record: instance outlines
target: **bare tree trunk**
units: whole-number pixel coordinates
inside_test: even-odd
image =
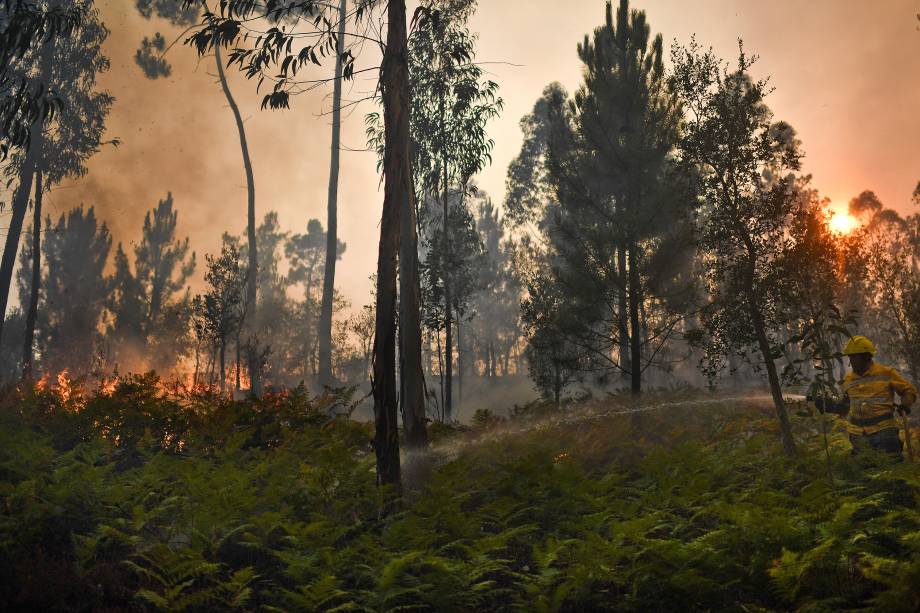
[[[790,456],[795,454],[795,445],[788,416],[782,394],[781,386],[776,366],[771,351],[762,315],[754,300],[749,299],[749,307],[760,350],[768,376],[768,380],[776,414],[780,424],[781,437],[784,450]]]
[[[331,349],[334,286],[337,251],[337,203],[339,168],[342,76],[343,70],[341,57],[344,51],[344,41],[347,0],[339,0],[339,18],[333,102],[331,157],[327,207],[327,241],[322,300],[319,327],[319,382],[321,386],[332,385],[333,381]]]
[[[443,194],[442,265],[442,278],[444,289],[445,363],[445,421],[450,421],[452,417],[452,353],[453,349],[452,328],[451,291],[448,267],[449,255],[449,197],[447,161],[445,157],[443,161]]]
[[[628,271],[629,287],[628,291],[630,330],[631,394],[636,395],[641,394],[641,379],[642,375],[641,350],[642,333],[640,323],[639,309],[641,301],[641,282],[637,264],[636,243],[630,243],[628,254]]]
[[[749,264],[746,273],[746,297],[753,327],[768,376],[768,380],[775,411],[780,424],[781,438],[784,450],[788,456],[794,455],[796,450],[789,420],[782,394],[781,385],[766,330],[766,325],[759,304],[759,299],[755,290],[754,280],[755,262],[756,255],[749,239],[747,245],[749,256]]]
[[[400,280],[399,304],[400,358],[400,371],[401,397],[406,444],[410,448],[422,448],[428,445],[426,422],[422,351],[420,287],[414,196],[409,168],[407,163],[405,167],[406,176],[401,208],[399,256]],[[408,146],[405,151],[408,160]]]
[[[200,340],[196,340],[195,353],[195,366],[193,376],[193,387],[197,387],[198,383],[200,363]]]
[[[216,345],[212,345],[209,350],[207,371],[208,375],[208,386],[209,390],[213,388],[214,382],[214,373],[216,361],[216,355],[217,349]]]
[[[496,356],[495,343],[493,339],[489,344],[489,359],[490,363],[489,370],[489,375],[490,379],[494,380],[497,375],[497,369]]]
[[[240,334],[238,330],[235,340],[235,349],[236,353],[235,368],[235,387],[237,392],[241,392],[241,363]]]
[[[0,343],[2,343],[3,326],[12,280],[12,276],[19,245],[19,240],[32,186],[37,160],[41,155],[43,137],[41,129],[43,124],[40,120],[33,124],[30,135],[31,143],[20,170],[20,181],[14,196],[12,207],[12,213],[7,233],[5,246],[0,267]]]
[[[219,45],[214,45],[215,60],[222,89],[228,103],[233,113],[238,132],[246,177],[247,183],[247,233],[248,237],[249,265],[247,284],[247,308],[251,331],[254,331],[257,321],[257,292],[258,258],[256,239],[255,193],[253,171],[243,121],[238,107],[230,91],[222,63]],[[251,385],[251,393],[256,396],[261,395],[261,374],[257,348],[248,352],[248,357]]]
[[[442,422],[443,420],[443,410],[445,397],[444,374],[444,365],[442,355],[442,347],[440,333],[437,329],[436,332],[436,344],[439,373],[440,393],[440,403],[442,414]]]
[[[226,341],[223,336],[220,341],[219,357],[220,361],[220,389],[222,393],[225,389],[226,376],[225,361],[225,355]]]
[[[457,386],[458,392],[457,415],[459,416],[463,406],[463,398],[462,391],[464,370],[463,359],[465,358],[462,345],[461,322],[461,318],[458,312],[458,317],[456,318],[457,338],[457,351],[458,355],[457,366]]]
[[[30,299],[27,312],[23,349],[22,374],[24,379],[32,379],[34,331],[37,317],[37,310],[41,278],[41,222],[43,191],[43,171],[37,170],[35,178],[35,196],[33,210],[32,270],[32,276],[30,292]]]
[[[627,284],[627,278],[626,253],[622,246],[617,249],[617,263],[620,282],[620,286],[618,289],[618,317],[617,317],[619,341],[619,357],[620,365],[624,373],[630,373],[632,369],[631,364],[628,325],[628,317],[627,294],[626,290]]]
[[[390,0],[387,5],[388,21],[387,39],[382,68],[382,90],[385,132],[384,171],[385,195],[382,214],[377,273],[377,297],[374,349],[374,376],[372,380],[375,416],[375,448],[378,484],[399,484],[401,480],[397,415],[398,409],[396,378],[396,269],[400,238],[400,219],[402,210],[411,197],[411,180],[408,144],[409,140],[409,107],[407,31],[405,0]]]

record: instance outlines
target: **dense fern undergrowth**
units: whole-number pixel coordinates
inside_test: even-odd
[[[513,418],[515,429],[483,413],[473,430],[433,427],[434,454],[405,458],[406,490],[400,500],[376,486],[370,426],[332,414],[340,397],[311,398],[298,390],[237,403],[211,394],[169,394],[149,375],[122,380],[112,392],[83,395],[21,388],[6,391],[0,416],[0,599],[6,610],[53,610],[530,611],[777,610],[920,610],[920,465],[851,460],[847,441],[837,430],[831,434],[830,465],[814,417],[797,417],[798,458],[784,458],[770,412],[738,402],[676,403],[656,411],[552,424],[537,405]]]

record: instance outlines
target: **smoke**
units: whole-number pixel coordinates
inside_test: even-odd
[[[241,233],[246,225],[246,187],[238,133],[217,80],[212,56],[200,58],[179,39],[166,56],[173,68],[170,77],[149,81],[134,61],[134,55],[144,37],[152,37],[157,30],[171,43],[180,32],[161,19],[146,20],[136,13],[133,2],[99,1],[100,15],[112,33],[103,48],[111,61],[111,70],[99,78],[100,85],[117,98],[108,122],[106,139],[118,137],[122,143],[118,148],[107,147],[91,160],[87,177],[60,185],[46,200],[52,218],[79,204],[93,205],[112,232],[115,242],[122,242],[127,252],[140,235],[144,214],[171,190],[179,216],[177,236],[188,237],[197,254],[219,252],[222,232]],[[227,71],[231,87],[244,118],[255,175],[257,219],[272,209],[278,212],[284,230],[302,229],[309,218],[325,219],[330,134],[329,103],[322,88],[294,98],[291,112],[260,111],[261,98],[254,81],[247,80],[234,66]],[[377,193],[376,159],[372,153],[343,152],[339,195],[341,235],[345,243],[375,245],[382,194]],[[374,250],[366,249],[344,255],[338,287],[359,308],[368,293],[368,277],[375,265]],[[352,149],[364,145],[363,111],[349,118],[343,130],[343,143]],[[357,82],[345,88],[346,96],[359,96],[369,83]],[[204,285],[201,266],[192,281],[194,291]],[[331,73],[331,66],[314,69],[316,77]],[[373,54],[367,54],[368,63],[377,61]]]
[[[870,187],[892,208],[906,212],[920,160],[914,137],[920,130],[920,87],[903,76],[920,73],[920,34],[916,33],[915,0],[894,0],[884,3],[826,0],[796,5],[785,3],[738,4],[724,0],[702,4],[663,0],[653,3],[634,0],[634,7],[647,10],[652,28],[668,39],[687,40],[692,32],[724,58],[734,56],[738,36],[761,58],[756,73],[770,75],[777,90],[769,101],[778,119],[787,120],[797,131],[807,151],[806,170],[815,174],[815,183],[835,201],[844,201]],[[107,147],[90,161],[88,177],[62,185],[46,200],[52,217],[80,203],[94,205],[116,240],[128,245],[139,236],[144,212],[172,190],[179,213],[179,235],[189,237],[197,254],[219,251],[221,232],[239,233],[245,225],[245,181],[234,122],[213,75],[213,62],[179,42],[168,53],[173,75],[156,81],[147,80],[133,61],[142,39],[160,31],[169,43],[179,34],[164,21],[142,19],[132,1],[98,0],[102,18],[112,32],[105,48],[113,67],[100,81],[117,99],[108,123],[107,138],[120,137],[121,147]],[[480,33],[478,58],[501,87],[507,110],[488,130],[496,142],[492,163],[477,182],[500,202],[507,165],[520,147],[519,118],[528,112],[546,84],[557,79],[573,90],[582,76],[574,45],[603,20],[601,3],[573,3],[561,18],[552,0],[516,1],[480,3],[470,27]],[[325,220],[330,130],[328,87],[293,97],[291,112],[260,111],[261,93],[234,68],[227,72],[244,116],[255,169],[258,219],[270,210],[278,210],[283,229],[300,229],[310,217]],[[363,114],[377,108],[366,102],[346,112],[339,200],[340,239],[351,246],[340,264],[337,285],[356,308],[365,302],[375,262],[381,194],[375,154],[355,150],[365,147]],[[373,91],[375,74],[372,70],[345,87],[346,100],[361,99]],[[362,49],[357,68],[374,67],[380,58],[371,43]],[[308,78],[332,73],[330,65],[304,73]],[[203,273],[199,269],[193,284],[200,288]]]

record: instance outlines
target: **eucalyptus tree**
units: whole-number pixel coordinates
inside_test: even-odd
[[[898,361],[909,370],[913,379],[920,378],[920,215],[901,216],[897,211],[884,206],[872,192],[865,191],[850,201],[850,212],[865,223],[840,240],[843,244],[843,272],[845,305],[857,313],[860,332],[886,348],[886,356]]]
[[[699,229],[699,245],[705,254],[706,276],[712,298],[701,319],[711,338],[711,346],[720,348],[709,357],[722,360],[725,353],[736,352],[745,357],[753,347],[758,367],[764,367],[780,427],[785,452],[793,454],[795,448],[775,360],[781,353],[775,331],[783,317],[782,308],[785,289],[784,256],[792,246],[789,231],[792,216],[801,204],[795,192],[795,172],[800,168],[801,150],[794,131],[787,123],[775,121],[764,99],[770,91],[766,81],[752,78],[749,71],[755,59],[747,56],[740,44],[737,64],[733,69],[694,42],[688,47],[675,46],[671,52],[674,66],[673,83],[687,108],[685,133],[681,147],[685,162],[698,169],[698,190],[705,206]]]
[[[377,8],[383,5],[379,0],[361,0],[348,15],[348,22],[360,29],[345,34],[377,42],[384,49],[379,84],[384,104],[385,146],[383,167],[384,198],[378,255],[373,389],[375,413],[375,447],[379,483],[396,483],[400,482],[399,441],[397,421],[398,399],[396,384],[396,278],[398,261],[403,279],[417,279],[417,261],[415,257],[399,257],[400,253],[415,254],[417,250],[414,192],[409,153],[409,119],[408,20],[405,0],[390,0],[382,11],[386,16],[387,28],[385,38],[375,39],[369,28]],[[216,45],[235,47],[230,57],[248,76],[262,82],[268,79],[274,84],[263,99],[263,108],[289,108],[291,93],[304,87],[303,77],[298,81],[297,72],[308,64],[318,65],[335,52],[339,19],[327,15],[334,8],[319,0],[306,0],[294,3],[256,3],[249,0],[227,0],[206,17],[204,25],[189,38],[202,55]],[[404,354],[420,365],[403,376],[403,412],[419,417],[412,422],[418,427],[406,433],[410,444],[427,444],[424,426],[424,383],[421,377],[421,342],[418,292],[402,292],[399,297],[403,307],[402,327],[412,333],[404,337]],[[249,23],[260,18],[276,20],[293,19],[305,28],[270,26],[259,36],[249,36]],[[344,79],[355,75],[354,54],[347,47],[342,55]],[[427,20],[429,12],[421,9],[417,14],[419,21]]]
[[[347,0],[339,0],[336,42],[336,54],[333,86],[331,150],[327,210],[326,252],[325,256],[323,288],[319,322],[319,381],[321,385],[329,385],[333,383],[332,359],[332,328],[336,262],[340,255],[337,228],[338,193],[342,92],[343,68],[343,57],[345,50],[345,31],[347,16]]]
[[[521,337],[520,318],[520,306],[522,299],[522,284],[514,270],[515,252],[518,248],[518,242],[506,234],[507,223],[491,200],[485,199],[479,203],[476,220],[476,228],[483,245],[483,260],[478,272],[477,292],[473,300],[476,317],[474,323],[479,355],[484,365],[484,375],[490,379],[496,379],[501,366],[503,375],[508,376],[507,357]]]
[[[321,222],[316,219],[310,219],[307,224],[306,232],[302,234],[295,234],[287,238],[283,249],[289,262],[288,282],[292,284],[300,284],[303,288],[304,301],[301,307],[299,333],[296,337],[303,340],[299,353],[305,381],[315,370],[320,384],[328,385],[328,380],[324,380],[323,369],[323,310],[322,302],[325,298],[327,272],[329,268],[326,264],[329,233],[323,229]],[[336,258],[341,258],[346,246],[342,241],[337,241]]]
[[[526,227],[532,236],[540,236],[543,232],[541,226],[545,219],[546,206],[555,200],[548,178],[548,159],[551,131],[558,128],[559,119],[563,112],[569,96],[564,87],[556,81],[545,87],[530,113],[526,114],[519,122],[523,138],[520,151],[509,164],[507,171],[505,197],[503,205],[507,221],[515,228]]]
[[[458,260],[452,253],[455,236],[469,236],[472,231],[472,217],[466,205],[472,177],[490,161],[494,143],[485,132],[488,121],[497,116],[503,105],[496,82],[484,78],[484,71],[475,61],[477,37],[468,30],[466,23],[472,11],[473,4],[446,0],[435,0],[423,4],[431,12],[431,18],[421,23],[409,39],[410,87],[411,112],[410,136],[419,226],[429,245],[429,254],[444,264]],[[451,419],[453,368],[453,329],[458,279],[453,276],[454,267],[432,264],[439,272],[438,282],[443,323],[438,327],[445,332],[444,360],[445,418]],[[371,114],[369,118],[369,142],[380,150],[383,128],[377,115]],[[440,212],[426,206],[431,202],[439,202]],[[430,240],[437,233],[437,243]],[[462,253],[458,259],[467,259]]]
[[[220,46],[215,46],[213,57],[222,92],[233,115],[239,139],[247,188],[247,231],[249,260],[247,269],[252,272],[247,279],[247,324],[250,328],[251,344],[255,344],[258,321],[257,294],[258,272],[254,175],[244,123],[239,107],[231,91],[224,68]],[[188,29],[210,12],[207,1],[191,2],[184,0],[135,0],[137,9],[144,18],[149,19],[155,15],[168,21],[171,25]],[[171,72],[171,67],[164,57],[168,47],[165,38],[158,32],[151,38],[144,38],[135,55],[135,62],[149,79],[168,76]],[[248,356],[252,393],[258,396],[261,392],[261,373],[258,362],[258,349],[254,346]]]
[[[37,47],[60,38],[68,38],[88,20],[93,21],[91,2],[78,0],[64,1],[6,0],[0,7],[0,161],[5,160],[11,151],[27,151],[33,141],[35,124],[44,121],[60,107],[62,100],[39,74],[23,70],[23,59],[32,54]]]
[[[467,205],[454,201],[446,212],[449,216],[446,225],[451,236],[449,242],[451,247],[449,251],[440,248],[448,242],[444,240],[444,224],[434,224],[427,230],[425,238],[426,256],[422,264],[423,296],[423,310],[427,327],[438,336],[444,330],[447,343],[441,360],[442,392],[441,405],[444,409],[444,419],[450,420],[452,416],[451,358],[454,345],[450,342],[452,337],[448,326],[456,326],[457,332],[456,346],[458,362],[458,402],[462,397],[461,387],[463,372],[462,366],[464,357],[460,331],[463,320],[471,315],[472,299],[480,288],[481,269],[486,264],[483,243],[475,225],[475,220]],[[458,193],[451,196],[452,200],[459,201],[463,196]],[[450,311],[451,317],[445,317],[444,311]]]
[[[26,310],[26,320],[22,357],[23,376],[31,376],[33,346],[41,279],[41,220],[44,195],[65,179],[77,179],[87,174],[86,161],[102,147],[106,118],[114,101],[110,94],[97,90],[96,77],[109,69],[109,62],[102,52],[102,46],[109,33],[99,19],[98,12],[72,0],[63,1],[56,4],[59,10],[71,10],[82,15],[78,26],[68,30],[67,35],[50,36],[18,58],[16,67],[24,78],[40,81],[47,92],[55,98],[56,111],[45,116],[43,121],[34,123],[32,145],[27,152],[17,151],[10,157],[6,172],[17,177],[19,183],[14,202],[3,262],[0,266],[0,280],[7,292],[1,296],[4,312],[11,279],[12,267],[28,203],[28,191],[35,185],[33,213],[29,291]],[[108,142],[117,145],[117,139]],[[54,3],[46,3],[48,9]]]

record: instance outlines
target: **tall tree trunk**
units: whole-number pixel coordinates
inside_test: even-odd
[[[225,361],[225,356],[226,340],[222,337],[220,341],[219,357],[220,363],[220,389],[222,393],[225,389],[226,376]]]
[[[442,346],[441,342],[440,331],[436,329],[436,347],[439,372],[440,394],[441,420],[443,423],[444,419],[443,411],[444,411],[445,392],[444,381],[444,366],[442,352]]]
[[[42,170],[38,170],[35,175],[35,196],[33,210],[32,270],[32,277],[30,291],[30,298],[26,318],[25,331],[23,349],[22,374],[24,379],[32,379],[32,373],[34,332],[37,316],[37,310],[41,278],[41,222],[43,191],[43,175]]]
[[[337,251],[337,201],[339,170],[342,80],[343,69],[341,57],[344,51],[344,41],[347,0],[339,0],[339,18],[333,102],[331,157],[327,205],[327,240],[322,301],[319,326],[319,383],[323,386],[332,385],[333,381],[331,350],[334,285]]]
[[[745,274],[745,290],[749,313],[768,377],[768,381],[775,410],[780,426],[782,444],[787,455],[791,456],[795,454],[795,445],[788,416],[782,394],[781,386],[777,370],[766,331],[766,325],[760,307],[760,301],[755,286],[756,249],[750,239],[743,231],[738,233],[746,244],[748,255],[748,264]]]
[[[450,247],[449,242],[449,191],[447,157],[443,161],[443,224],[442,233],[442,278],[444,290],[445,364],[445,421],[450,421],[452,417],[452,354],[453,350],[452,327],[452,314],[451,305],[452,301],[449,268]]]
[[[20,181],[14,196],[11,217],[2,258],[0,262],[0,344],[2,344],[3,325],[12,281],[12,276],[19,245],[19,240],[32,186],[36,165],[36,160],[41,157],[41,151],[43,138],[41,121],[36,121],[31,128],[30,141],[31,143],[20,170]]]
[[[400,215],[399,270],[400,288],[399,297],[400,368],[401,401],[406,444],[410,448],[422,448],[428,445],[426,422],[421,325],[420,283],[418,258],[414,193],[408,163],[405,167],[405,189],[403,193]],[[404,152],[408,159],[409,152],[407,146]]]
[[[639,309],[641,302],[641,281],[637,264],[636,243],[630,242],[628,253],[628,270],[629,286],[628,290],[630,329],[631,393],[637,395],[641,393],[641,378],[642,374],[641,353],[641,344],[642,338],[640,322]]]
[[[462,392],[463,386],[464,364],[463,363],[464,355],[462,343],[461,322],[460,314],[456,317],[457,347],[458,358],[457,363],[457,384],[458,392],[457,415],[459,416],[463,406],[463,396]]]
[[[208,364],[207,369],[208,385],[209,391],[213,389],[214,383],[214,373],[216,361],[217,346],[215,345],[209,348]]]
[[[375,446],[378,484],[399,484],[401,480],[397,415],[398,409],[396,378],[396,269],[400,240],[400,221],[402,209],[411,199],[411,181],[409,153],[409,87],[406,13],[405,0],[390,0],[387,5],[388,21],[387,38],[382,67],[382,90],[385,132],[384,171],[385,194],[382,213],[377,272],[377,303],[374,346],[374,376],[372,380],[375,416]]]
[[[257,292],[258,258],[256,239],[255,193],[253,171],[243,121],[237,104],[231,93],[221,60],[220,45],[215,45],[215,60],[222,90],[233,113],[238,131],[247,184],[247,233],[248,237],[249,265],[247,284],[247,313],[250,325],[250,331],[253,332],[257,324]],[[251,393],[257,396],[261,395],[261,367],[258,356],[258,348],[252,348],[248,353],[248,357],[251,386]],[[255,334],[251,335],[255,341]]]
[[[235,368],[235,384],[236,392],[241,392],[241,358],[240,335],[238,330],[235,340],[235,349],[236,353]]]
[[[768,380],[776,414],[780,424],[781,437],[784,450],[790,456],[795,454],[795,445],[788,416],[782,394],[781,384],[766,332],[764,320],[752,291],[748,296],[749,310],[760,350],[768,376]]]
[[[195,364],[193,376],[193,387],[197,387],[198,383],[200,363],[200,341],[196,339],[195,354]]]
[[[617,249],[617,260],[618,274],[620,281],[620,286],[618,290],[618,309],[617,320],[619,340],[619,359],[621,368],[625,374],[630,374],[632,369],[631,364],[628,325],[627,286],[627,276],[626,251],[622,246]]]

